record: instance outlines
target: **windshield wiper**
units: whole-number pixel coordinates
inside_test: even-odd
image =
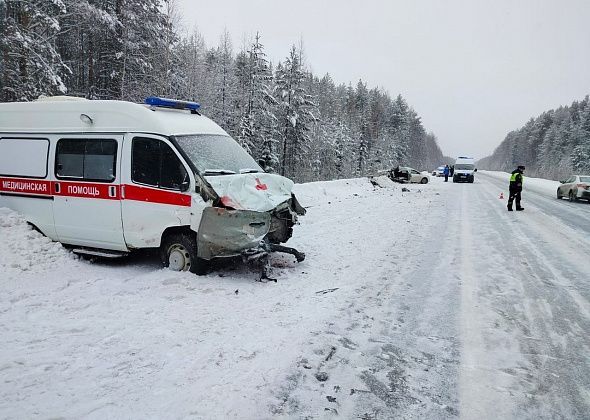
[[[240,169],[239,172],[240,174],[251,173],[256,173],[260,172],[260,170],[252,168],[242,168],[244,169]]]
[[[230,170],[222,169],[205,169],[202,173],[202,175],[206,176],[209,175],[223,175],[236,174],[236,172]]]

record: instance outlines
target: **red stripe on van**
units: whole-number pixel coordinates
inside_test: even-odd
[[[51,188],[50,181],[16,178],[0,178],[0,191],[25,194],[46,195],[51,195]]]
[[[120,186],[111,184],[82,182],[72,182],[52,181],[53,186],[52,191],[53,195],[58,196],[88,198],[101,199],[120,200]]]
[[[125,189],[125,193],[124,200],[131,200],[155,203],[190,207],[191,203],[191,196],[181,193],[152,188],[126,184],[124,187]]]

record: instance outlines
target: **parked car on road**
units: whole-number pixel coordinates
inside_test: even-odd
[[[444,176],[444,172],[445,166],[439,166],[434,172],[433,170],[433,175],[439,177],[440,177]]]
[[[559,186],[557,190],[557,199],[562,199],[560,198],[567,197],[571,201],[582,199],[587,199],[590,203],[590,175],[573,175],[564,181],[560,181],[562,185]]]

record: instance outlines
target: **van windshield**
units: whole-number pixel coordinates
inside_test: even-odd
[[[179,145],[196,167],[201,174],[208,175],[221,175],[248,172],[264,172],[254,160],[234,139],[229,136],[223,135],[186,135],[175,137]]]
[[[455,170],[473,170],[475,167],[475,165],[471,164],[455,164],[454,166]]]

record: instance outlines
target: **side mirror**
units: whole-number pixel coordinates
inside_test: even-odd
[[[187,171],[184,174],[184,177],[181,183],[180,184],[180,191],[182,192],[186,192],[190,187],[190,179]]]
[[[266,171],[266,163],[265,159],[260,158],[259,160],[258,158],[258,163],[261,168]]]
[[[477,172],[477,168],[476,169],[475,167],[474,172]]]

